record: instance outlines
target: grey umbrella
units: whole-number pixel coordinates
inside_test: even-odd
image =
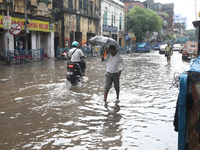
[[[99,45],[103,47],[109,48],[110,45],[112,45],[116,46],[116,49],[119,50],[120,48],[120,47],[117,41],[111,38],[102,36],[96,36],[91,38],[90,37],[89,41],[94,44]]]

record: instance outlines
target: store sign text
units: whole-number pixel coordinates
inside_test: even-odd
[[[29,22],[29,24],[27,24],[27,28],[32,31],[39,31],[50,32],[54,32],[54,23],[46,22],[45,21],[33,20],[30,19]],[[23,19],[12,17],[12,23],[16,23],[20,24],[20,25],[22,28],[23,31],[25,27],[24,23],[25,21],[25,19]],[[1,14],[0,17],[0,28],[3,28],[3,20]]]

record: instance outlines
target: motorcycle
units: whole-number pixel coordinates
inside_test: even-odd
[[[63,60],[64,59],[68,59],[68,55],[67,52],[62,52],[64,53],[58,53],[58,59]]]
[[[83,76],[81,73],[81,68],[79,64],[79,63],[72,62],[68,62],[67,65],[67,71],[66,78],[72,85],[76,84],[77,81],[80,81],[81,76]]]

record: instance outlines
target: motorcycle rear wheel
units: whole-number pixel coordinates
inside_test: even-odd
[[[72,85],[74,85],[76,81],[74,76],[71,76],[71,80],[70,81]]]

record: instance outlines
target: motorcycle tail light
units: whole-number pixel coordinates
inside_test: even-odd
[[[73,65],[68,65],[69,68],[73,68],[75,66]]]

